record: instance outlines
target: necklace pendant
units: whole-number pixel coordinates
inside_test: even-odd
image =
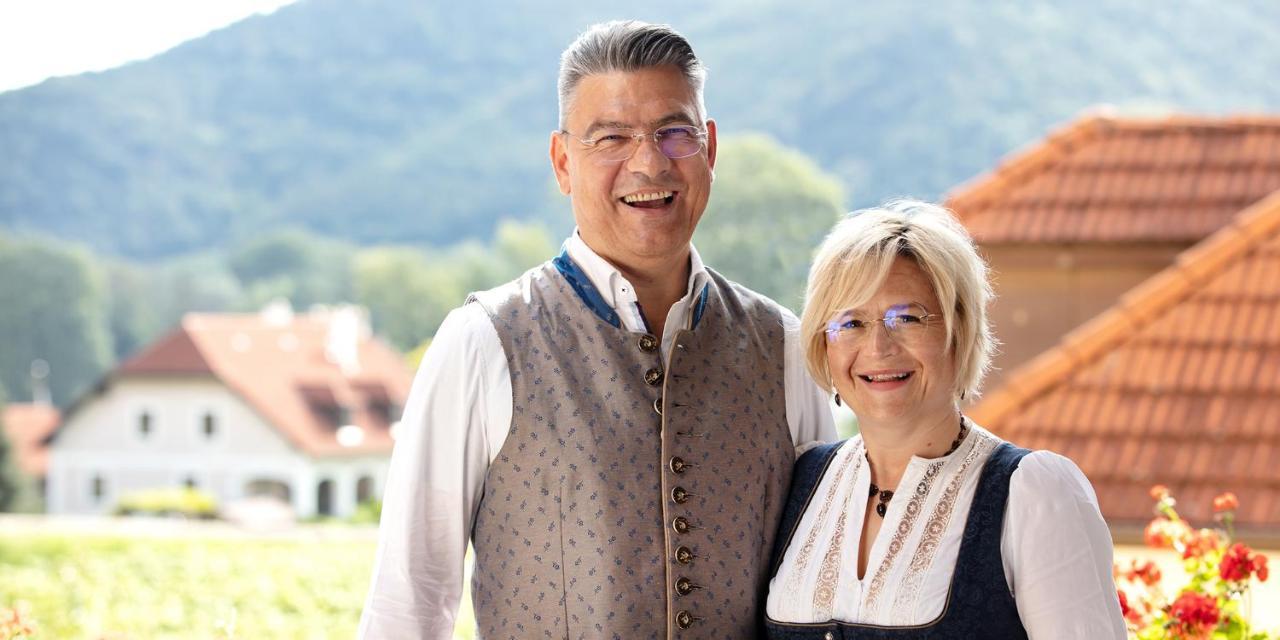
[[[883,502],[879,502],[875,508],[877,515],[884,519],[887,511],[887,503]]]

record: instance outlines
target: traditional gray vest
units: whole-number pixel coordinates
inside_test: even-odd
[[[678,328],[668,362],[663,364],[655,336],[626,331],[582,272],[564,254],[504,286],[471,296],[489,312],[512,372],[513,412],[510,434],[488,471],[473,530],[475,561],[472,588],[479,635],[483,638],[729,638],[757,638],[776,529],[788,492],[795,453],[786,418],[784,383],[784,334],[781,307],[713,273],[697,307],[693,329]]]

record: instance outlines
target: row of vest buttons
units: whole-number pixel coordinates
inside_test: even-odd
[[[701,619],[694,616],[687,610],[681,610],[675,614],[674,622],[681,631],[691,628],[694,622]],[[687,577],[679,577],[675,583],[675,590],[678,595],[685,596],[700,588]],[[658,386],[663,382],[664,372],[659,368],[648,369],[644,374],[644,381],[651,386]],[[696,557],[688,547],[682,545],[676,549],[675,558],[678,563],[687,566]],[[684,516],[676,516],[672,522],[673,530],[679,534],[684,534],[694,528]],[[651,353],[657,350],[657,341],[653,336],[645,335],[640,337],[638,344],[641,351]],[[693,465],[676,456],[670,459],[669,467],[673,473],[682,474]],[[675,487],[671,494],[673,501],[679,504],[686,503],[690,495],[683,487]],[[653,403],[654,412],[662,416],[662,397],[658,396]]]

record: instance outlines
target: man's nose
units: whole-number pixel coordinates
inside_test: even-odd
[[[632,154],[627,161],[627,169],[634,172],[654,176],[668,169],[672,162],[659,148],[653,135],[647,135],[637,140]]]

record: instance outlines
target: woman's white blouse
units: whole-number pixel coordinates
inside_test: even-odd
[[[851,438],[838,450],[801,518],[768,593],[767,615],[780,622],[826,622],[830,620],[889,626],[929,624],[943,613],[967,517],[984,463],[1002,440],[971,422],[969,434],[954,453],[937,459],[912,458],[895,493],[869,556],[864,579],[856,577],[859,539],[869,493],[870,473],[861,436]],[[1031,638],[1126,638],[1112,573],[1113,546],[1089,481],[1069,459],[1045,450],[1026,455],[1011,478],[1001,546],[1004,573],[1022,622]]]

